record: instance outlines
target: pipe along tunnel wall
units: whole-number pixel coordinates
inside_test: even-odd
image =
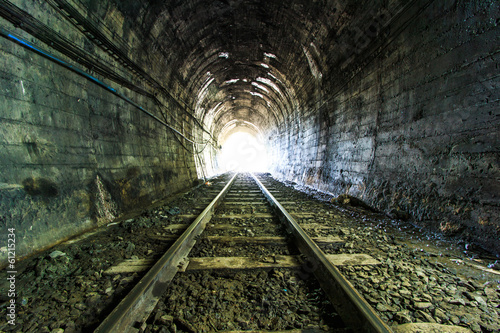
[[[308,2],[252,1],[117,1],[68,0],[32,1],[17,0],[0,2],[0,27],[118,91],[116,95],[90,79],[7,37],[0,38],[1,136],[0,210],[3,227],[16,229],[18,256],[25,256],[63,239],[108,222],[130,210],[138,209],[191,186],[200,177],[218,173],[216,162],[218,144],[240,129],[265,139],[273,176],[333,193],[352,195],[395,217],[408,219],[448,234],[454,233],[498,254],[500,250],[500,202],[498,64],[499,8],[498,1],[392,1],[390,6],[384,1],[374,1],[364,7],[350,0]],[[7,259],[7,249],[2,245],[1,262]],[[7,244],[6,234],[2,232],[2,244]]]

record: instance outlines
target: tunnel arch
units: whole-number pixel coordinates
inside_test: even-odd
[[[195,115],[215,139],[227,122],[238,119],[256,124],[265,137],[271,137],[272,133],[289,131],[291,121],[300,111],[308,107],[307,97],[317,85],[308,81],[315,81],[326,67],[320,56],[320,48],[315,46],[321,38],[319,31],[325,30],[326,21],[330,14],[325,8],[336,8],[336,4],[328,1],[315,3],[296,2],[288,5],[274,1],[263,3],[255,1],[225,1],[209,2],[201,0],[169,5],[152,6],[145,16],[151,18],[150,31],[154,33],[156,43],[177,49],[175,60],[168,52],[167,61],[180,77],[167,75],[170,81],[180,80],[185,86],[187,102]],[[203,142],[208,139],[206,134],[194,127],[193,134],[195,141]],[[204,151],[207,160],[216,153]],[[277,23],[282,21],[290,22],[287,26]],[[215,149],[220,144],[216,143],[208,149]]]
[[[495,1],[377,0],[363,3],[356,0],[218,0],[137,0],[52,0],[44,2],[4,1],[1,6],[2,34],[1,45],[6,64],[1,78],[6,105],[0,112],[11,130],[0,139],[6,150],[0,154],[7,163],[0,182],[19,185],[34,175],[46,174],[59,188],[48,211],[34,210],[49,227],[55,219],[51,212],[68,213],[64,199],[78,207],[77,197],[90,202],[74,232],[79,232],[93,221],[100,223],[111,216],[108,211],[97,212],[90,207],[103,207],[98,198],[109,197],[117,213],[139,202],[151,202],[218,172],[214,160],[226,137],[239,130],[257,135],[268,145],[273,176],[334,194],[354,195],[385,212],[405,212],[419,223],[442,221],[469,230],[491,248],[498,248],[498,195],[498,101],[497,50],[499,6]],[[17,203],[7,196],[5,204],[17,209]],[[48,226],[43,234],[53,240]],[[21,204],[31,207],[28,196]],[[72,228],[60,233],[65,238]],[[107,188],[108,194],[94,192]]]

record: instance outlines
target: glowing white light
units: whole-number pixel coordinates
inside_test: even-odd
[[[217,103],[212,109],[210,109],[209,113],[215,113],[217,110],[222,104],[222,102]]]
[[[275,55],[271,53],[264,53],[264,57],[265,55],[266,57],[276,59],[276,55]]]
[[[255,80],[257,81],[265,84],[269,86],[275,90],[278,94],[281,94],[281,92],[278,86],[271,80],[266,78],[259,77]]]
[[[230,79],[232,80],[228,80],[223,83],[227,84],[233,84],[238,82],[240,80],[238,79]]]
[[[259,97],[263,99],[264,99],[264,96],[262,94],[254,92],[248,92],[253,96]]]
[[[255,137],[248,133],[242,132],[238,132],[231,135],[224,144],[218,157],[218,163],[222,172],[231,171],[267,171],[268,167],[268,157],[265,147],[262,142]]]
[[[197,97],[198,97],[197,100],[196,109],[199,109],[206,96],[208,92],[208,89],[211,84],[215,79],[216,78],[210,78],[210,76],[206,78],[203,86],[199,91]]]
[[[260,84],[256,82],[252,82],[252,85],[259,89],[260,89],[266,92],[267,93],[269,93],[268,89],[267,89],[262,85],[260,85]]]
[[[268,72],[267,74],[272,78],[275,80],[277,80],[276,76],[275,76],[271,73]]]
[[[229,58],[229,53],[227,52],[220,52],[219,54],[219,58],[227,58],[225,59]]]
[[[260,65],[265,68],[268,69],[269,67],[267,64],[263,63],[260,64]]]
[[[200,89],[200,93],[202,93],[206,90],[215,79],[216,78],[207,78],[204,83],[203,87]]]

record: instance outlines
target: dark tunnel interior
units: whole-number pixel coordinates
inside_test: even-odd
[[[0,2],[0,55],[0,121],[0,207],[2,227],[16,227],[19,255],[26,256],[64,239],[105,224],[129,212],[185,190],[206,179],[232,169],[254,169],[271,173],[274,177],[338,196],[343,194],[354,197],[387,214],[439,232],[460,234],[490,252],[500,253],[500,213],[499,2],[495,0],[381,0],[369,1],[347,0],[219,0],[137,0],[13,0]],[[7,260],[7,252],[1,249],[2,264]]]

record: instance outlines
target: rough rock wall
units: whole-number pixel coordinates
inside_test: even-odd
[[[377,208],[400,217],[410,214],[420,224],[432,226],[445,232],[464,232],[482,246],[500,254],[500,130],[498,68],[499,4],[494,1],[434,1],[419,14],[409,18],[404,15],[390,25],[386,36],[377,36],[372,46],[364,48],[344,70],[356,72],[347,82],[336,77],[325,77],[322,87],[323,103],[317,108],[313,103],[292,120],[291,130],[280,139],[273,139],[274,157],[290,160],[289,164],[276,165],[273,170],[278,176],[327,191],[337,195],[345,193],[361,198]],[[366,54],[377,55],[366,62]]]
[[[23,46],[0,36],[0,56],[2,63],[0,70],[0,143],[0,220],[2,228],[1,244],[7,244],[6,237],[7,228],[16,228],[17,257],[30,254],[63,239],[110,221],[124,212],[132,210],[190,186],[197,177],[192,154],[184,150],[171,132],[164,126],[123,99],[88,79]],[[87,22],[97,25],[121,54],[116,58],[100,46],[99,42],[90,38],[79,28],[46,1],[15,1],[27,23],[20,27],[0,17],[1,26],[68,63],[81,68],[155,115],[182,130],[191,131],[191,120],[175,104],[158,93],[144,77],[153,72],[141,53],[138,35],[127,26],[123,14],[111,5],[102,9],[99,23],[88,17],[83,7],[74,7],[86,16]],[[1,248],[0,263],[4,263],[7,256],[6,248]],[[146,72],[139,74],[137,69],[131,70],[131,63]],[[45,43],[43,38],[48,38],[54,43]],[[84,65],[87,60],[96,67]],[[71,52],[82,56],[71,56]],[[102,68],[110,69],[106,74]]]

